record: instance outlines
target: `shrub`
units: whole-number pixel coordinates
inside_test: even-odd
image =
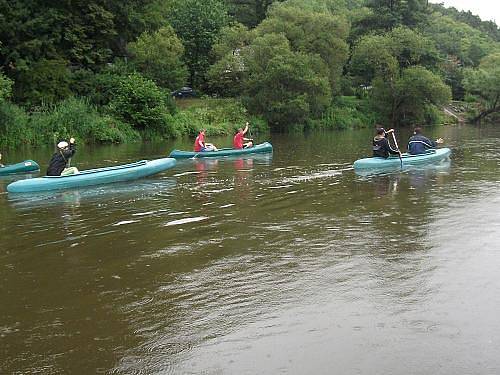
[[[323,114],[320,120],[309,120],[306,126],[310,129],[314,128],[329,129],[347,129],[369,127],[376,123],[377,119],[376,113],[370,110],[368,102],[365,100],[361,100],[353,96],[338,97],[327,110]]]
[[[93,105],[89,104],[88,100],[84,99],[70,98],[50,108],[44,107],[41,112],[36,113],[32,115],[30,120],[31,126],[34,130],[36,135],[34,140],[36,144],[53,142],[55,138],[68,138],[72,136],[78,139],[87,142],[112,143],[118,143],[138,139],[138,133],[133,130],[130,126],[108,115],[101,115]]]
[[[13,81],[11,80],[7,77],[0,71],[0,102],[4,101],[10,97],[12,93],[12,89]]]
[[[98,106],[105,106],[109,104],[118,88],[121,80],[134,72],[132,65],[128,64],[122,60],[117,59],[113,64],[109,64],[99,72],[95,73],[93,71],[86,69],[80,69],[75,71],[72,76],[72,82],[71,87],[76,96],[84,97],[88,97],[91,103]]]
[[[209,135],[225,135],[234,134],[240,126],[242,128],[247,120],[250,124],[250,130],[252,134],[270,131],[267,124],[262,118],[251,116],[249,117],[246,110],[240,101],[232,99],[208,99],[201,101],[196,101],[195,104],[177,113],[171,117],[172,124],[178,134],[183,134],[196,135],[200,129],[205,128]]]
[[[110,102],[110,108],[119,118],[131,125],[138,130],[144,131],[150,135],[156,133],[162,136],[169,137],[177,136],[175,129],[169,121],[171,112],[169,109],[169,101],[173,100],[151,80],[145,78],[138,73],[134,73],[120,80],[116,94]]]
[[[3,147],[16,147],[24,143],[32,143],[34,135],[33,129],[29,128],[29,118],[24,110],[16,105],[6,101],[0,103],[0,145]]]
[[[67,61],[60,59],[41,59],[20,72],[15,82],[15,98],[17,102],[23,102],[30,106],[46,104],[52,104],[71,96],[70,86],[71,82],[71,74],[67,66]]]

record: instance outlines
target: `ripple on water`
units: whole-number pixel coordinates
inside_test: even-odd
[[[193,217],[176,220],[171,221],[166,223],[165,226],[170,226],[181,225],[189,223],[197,222],[206,220],[210,217],[205,216],[201,216],[199,217]]]

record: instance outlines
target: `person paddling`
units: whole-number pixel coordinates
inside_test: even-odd
[[[394,150],[391,146],[387,138],[388,134],[395,132],[392,128],[387,131],[386,132],[384,128],[378,127],[376,131],[376,134],[373,140],[373,157],[378,157],[387,158],[391,155],[397,155],[401,156],[401,152],[398,150]]]
[[[249,124],[247,121],[244,129],[240,128],[239,128],[237,133],[236,134],[233,139],[233,148],[235,149],[239,149],[251,147],[253,146],[253,140],[248,138],[244,137],[248,130]]]
[[[422,135],[422,127],[415,127],[413,136],[409,138],[408,145],[408,153],[414,155],[423,154],[427,152],[436,148],[438,144],[442,144],[444,142],[442,138],[439,138],[435,141],[428,138]]]
[[[60,141],[57,145],[57,150],[50,159],[49,164],[47,171],[47,176],[60,176],[63,171],[69,166],[69,161],[71,157],[73,157],[76,152],[75,142],[75,138],[70,138],[69,143],[66,141]]]
[[[202,129],[199,133],[195,140],[194,147],[194,151],[197,152],[217,151],[218,150],[216,146],[210,143],[205,143],[205,137],[206,129]]]

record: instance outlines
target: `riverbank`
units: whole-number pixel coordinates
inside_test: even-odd
[[[71,98],[52,106],[41,106],[28,113],[24,108],[8,102],[0,102],[0,148],[15,148],[23,145],[34,146],[53,144],[59,139],[74,136],[80,144],[128,143],[142,141],[177,139],[186,136],[194,137],[200,129],[207,128],[207,136],[221,136],[233,134],[248,121],[251,125],[252,134],[269,133],[270,125],[261,117],[249,115],[247,110],[241,100],[233,99],[199,98],[174,100],[163,96],[164,104],[150,110],[146,104],[139,108],[128,104],[125,109],[119,105],[99,107],[91,104],[89,100],[80,98]],[[287,132],[302,132],[306,130],[333,130],[372,127],[378,119],[366,100],[351,96],[344,96],[336,99],[319,119],[310,119],[301,124],[288,127]]]

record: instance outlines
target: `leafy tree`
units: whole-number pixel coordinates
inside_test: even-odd
[[[445,85],[439,76],[426,69],[423,65],[435,67],[437,59],[437,54],[432,41],[405,27],[398,27],[383,35],[373,35],[362,37],[355,47],[351,58],[351,71],[357,78],[357,82],[366,86],[372,86],[372,102],[385,121],[389,122],[393,125],[429,121],[425,114],[433,112],[435,107],[446,103],[451,95],[449,87]]]
[[[427,0],[369,0],[367,6],[373,10],[373,13],[364,21],[370,30],[391,30],[396,27],[402,25],[412,28],[419,26],[425,23],[427,10]]]
[[[439,76],[420,66],[413,66],[402,71],[401,76],[390,80],[385,80],[380,77],[375,78],[373,82],[373,92],[372,101],[374,105],[383,116],[384,120],[394,125],[401,124],[412,124],[426,122],[426,115],[434,107],[439,107],[448,103],[451,98],[451,93],[450,89],[442,80]]]
[[[309,54],[316,54],[323,60],[324,64],[329,70],[328,78],[332,89],[338,93],[340,90],[340,83],[342,74],[342,70],[347,60],[349,49],[346,41],[349,31],[349,26],[345,17],[336,17],[326,11],[325,13],[309,10],[283,3],[272,7],[267,18],[256,28],[257,35],[264,35],[270,33],[282,33],[289,41],[293,51]]]
[[[202,86],[205,81],[205,76],[210,64],[209,58],[209,54],[220,29],[228,24],[228,17],[226,5],[222,0],[174,0],[169,18],[172,25],[176,33],[183,42],[185,50],[184,59],[188,67],[190,77],[189,81],[193,86],[198,87]]]
[[[128,46],[129,51],[133,54],[133,60],[140,71],[147,77],[154,80],[160,86],[172,89],[182,86],[185,82],[187,77],[187,67],[180,61],[184,51],[183,46],[171,26],[165,26],[153,33],[145,32],[139,36],[136,42],[130,43]]]
[[[243,57],[243,51],[247,49],[252,39],[252,35],[244,25],[237,23],[233,25],[225,27],[222,29],[216,42],[213,46],[212,54],[216,62],[210,67],[207,73],[207,81],[209,90],[221,96],[239,96],[243,92],[245,80],[248,74]]]
[[[473,15],[470,11],[460,11],[453,7],[448,8],[441,4],[428,4],[432,11],[451,18],[456,21],[466,24],[472,28],[476,29],[486,34],[493,40],[500,43],[500,29],[495,22],[491,21],[482,21],[477,15]]]
[[[377,76],[387,79],[393,79],[398,75],[400,70],[411,66],[422,65],[431,68],[437,66],[438,54],[434,45],[433,41],[425,37],[419,33],[405,27],[398,27],[393,30],[382,35],[370,35],[361,38],[355,46],[352,53],[350,70],[353,74],[358,77],[358,83],[369,85],[372,79]]]
[[[267,11],[270,5],[275,2],[280,2],[285,0],[227,0],[229,14],[233,17],[240,23],[248,27],[252,28],[258,25],[261,21],[265,19]]]
[[[62,59],[54,59],[50,60],[42,59],[30,65],[29,69],[24,69],[19,73],[14,87],[16,99],[29,105],[52,104],[71,96],[70,83],[71,85],[71,73],[67,65],[67,61]]]
[[[450,17],[442,15],[438,13],[434,13],[429,19],[429,26],[425,31],[427,36],[434,41],[439,51],[446,56],[451,56],[458,59],[461,65],[466,67],[477,66],[482,58],[498,48],[498,44],[479,31],[471,27],[464,23],[454,20]]]
[[[255,113],[260,114],[276,129],[286,127],[293,124],[303,124],[308,118],[317,118],[331,101],[328,79],[328,70],[325,64],[318,56],[292,51],[289,42],[283,35],[270,33],[257,38],[246,52],[245,60],[248,65],[249,75],[246,86],[247,90],[246,101],[250,110]]]
[[[468,68],[465,72],[464,86],[468,92],[476,96],[478,100],[478,113],[473,119],[474,122],[480,121],[490,115],[500,111],[500,53],[495,53],[484,58],[477,69]]]

